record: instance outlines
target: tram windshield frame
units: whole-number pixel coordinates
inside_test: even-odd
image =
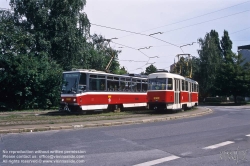
[[[63,76],[62,86],[61,93],[64,94],[77,94],[85,92],[87,90],[86,87],[86,74],[84,73],[79,73],[75,72],[77,73],[64,73]]]
[[[149,78],[148,81],[148,90],[173,90],[173,83],[172,78]]]

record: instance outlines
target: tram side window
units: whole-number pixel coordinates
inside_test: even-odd
[[[185,90],[188,91],[188,81],[185,81]]]
[[[90,78],[89,87],[90,85],[89,90],[92,91],[104,91],[106,90],[105,79],[106,78],[98,78],[98,76],[96,75],[90,75]]]
[[[129,81],[125,81],[124,83],[124,87],[123,91],[128,91],[126,92],[131,91],[131,82]]]
[[[168,78],[167,81],[167,86],[168,84],[167,89],[168,90],[173,90],[173,82],[171,78]]]
[[[180,90],[184,91],[185,89],[185,81],[183,80],[181,80],[182,84],[182,89]]]
[[[141,79],[137,79],[137,92],[141,92],[142,91],[141,87],[142,85],[141,81],[143,81]]]
[[[107,80],[107,90],[110,91],[118,91],[119,89],[119,81],[117,80]]]
[[[132,85],[131,83],[132,89],[132,91],[135,92],[137,91],[137,80],[136,79],[132,79]]]
[[[126,92],[131,91],[131,78],[129,77],[130,78],[122,77],[121,76],[120,83],[120,91],[122,91]]]
[[[147,92],[147,84],[146,80],[142,80],[142,92]]]
[[[125,91],[125,84],[126,86],[125,81],[121,80],[120,82],[120,86],[119,90],[121,91]]]
[[[79,86],[78,84],[78,89],[79,93],[81,93],[87,90],[86,85],[86,73],[81,73],[80,77]]]

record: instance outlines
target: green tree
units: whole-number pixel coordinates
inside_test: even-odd
[[[198,50],[200,67],[199,68],[199,75],[201,76],[196,75],[196,77],[200,79],[196,80],[199,82],[200,88],[200,94],[203,98],[204,97],[210,96],[214,94],[214,88],[215,80],[217,77],[218,70],[220,69],[222,60],[222,51],[220,46],[220,42],[218,33],[214,30],[211,30],[210,33],[206,34],[204,39],[200,38],[198,41],[200,45],[201,48]]]
[[[91,45],[92,43],[91,53],[94,53],[95,55],[96,56],[92,59],[96,62],[88,64],[93,67],[92,68],[99,70],[105,71],[105,70],[109,63],[110,63],[110,66],[108,70],[112,73],[117,73],[120,69],[120,65],[118,61],[118,54],[122,51],[116,50],[110,47],[110,41],[112,40],[106,39],[103,36],[94,34],[92,37],[92,40]],[[89,61],[92,62],[94,61]],[[92,54],[91,55],[92,57]]]
[[[176,63],[176,68],[175,66],[174,73],[175,73],[179,74],[185,77],[189,77],[191,69],[191,64],[189,58],[187,58],[181,57],[179,61]]]
[[[118,74],[123,75],[128,74],[128,72],[125,68],[124,66],[120,68],[114,72],[114,74]]]
[[[2,94],[0,97],[0,107],[6,109],[42,108],[47,108],[54,105],[58,104],[59,91],[59,87],[61,79],[61,74],[62,70],[53,60],[49,58],[48,53],[44,51],[38,53],[34,51],[36,46],[35,37],[34,35],[29,33],[21,26],[16,26],[14,23],[14,15],[7,11],[0,11],[0,68],[4,68],[4,71],[1,71],[0,78],[0,93]]]
[[[146,68],[145,74],[148,75],[152,73],[153,73],[157,72],[157,68],[152,64]]]
[[[10,5],[14,10],[15,20],[15,24],[25,27],[26,31],[35,36],[35,42],[37,54],[43,51],[49,52],[51,58],[55,60],[66,70],[70,70],[74,67],[79,67],[80,65],[85,68],[81,62],[90,54],[85,50],[86,44],[86,39],[89,35],[90,24],[86,14],[83,11],[84,7],[86,3],[86,0],[65,0],[61,1],[57,0],[22,0],[24,1],[16,0],[11,0]]]
[[[245,96],[249,90],[249,72],[246,67],[247,67],[247,64],[244,66],[241,65],[243,61],[242,57],[240,54],[238,55],[232,52],[232,41],[231,41],[227,31],[224,31],[224,35],[223,35],[221,40],[221,44],[223,55],[223,60],[221,64],[221,67],[218,73],[215,86],[216,91],[219,95],[228,96],[233,95],[234,97],[234,102],[237,103],[237,96]]]

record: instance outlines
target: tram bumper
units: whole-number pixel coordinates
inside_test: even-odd
[[[66,112],[77,112],[82,111],[81,107],[76,103],[71,103],[61,102],[60,105],[59,111]]]

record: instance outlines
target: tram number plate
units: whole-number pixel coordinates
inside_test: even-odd
[[[154,100],[159,100],[161,98],[159,97],[154,97]]]
[[[66,101],[70,101],[72,99],[70,98],[66,98]]]

